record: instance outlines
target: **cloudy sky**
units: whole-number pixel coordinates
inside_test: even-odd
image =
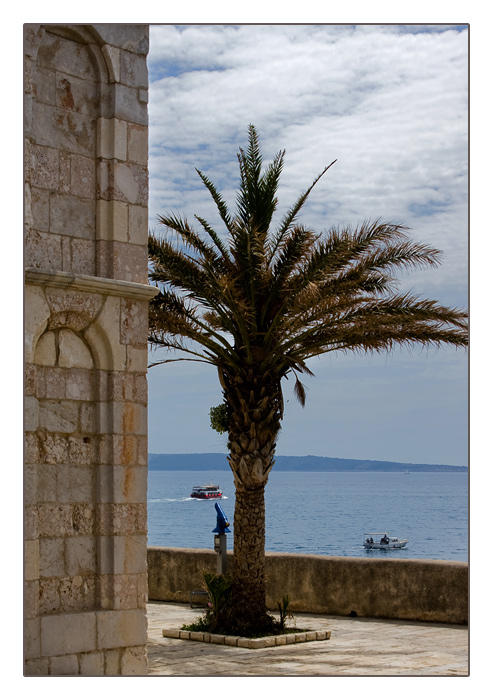
[[[148,60],[150,84],[150,227],[158,234],[157,214],[172,211],[201,215],[220,228],[214,206],[194,170],[196,166],[214,181],[233,209],[238,181],[237,149],[245,144],[248,123],[256,124],[266,161],[283,148],[287,151],[279,195],[279,217],[329,162],[337,161],[314,190],[303,211],[302,222],[321,231],[334,224],[353,225],[378,217],[409,225],[412,237],[440,248],[444,255],[441,267],[404,275],[401,287],[461,308],[467,307],[468,247],[468,30],[460,25],[238,25],[153,25]],[[304,410],[294,400],[292,383],[284,382],[286,413],[277,454],[389,460],[401,462],[467,464],[467,352],[447,349],[417,349],[376,356],[349,356],[330,354],[311,363],[316,379],[304,380],[309,392]],[[215,368],[188,362],[158,366],[149,370],[149,452],[226,452],[225,440],[209,427],[209,408],[222,401]],[[157,351],[150,361],[165,357]]]

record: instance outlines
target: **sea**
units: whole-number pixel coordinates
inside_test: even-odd
[[[446,472],[334,472],[276,471],[274,466],[266,487],[266,551],[356,557],[468,561],[468,473]],[[193,486],[214,483],[220,486],[223,496],[219,502],[231,525],[227,548],[233,549],[235,498],[233,476],[230,471],[183,471],[148,471],[148,545],[153,546],[178,547],[213,549],[213,530],[216,526],[215,501],[202,501],[189,497]],[[364,550],[363,543],[365,533],[383,533],[410,541],[404,550]]]

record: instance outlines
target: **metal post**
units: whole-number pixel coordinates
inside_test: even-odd
[[[225,574],[227,567],[227,534],[216,534],[214,537],[214,549],[217,554],[217,566],[216,573],[219,575]]]

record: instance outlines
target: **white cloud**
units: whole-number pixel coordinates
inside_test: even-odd
[[[151,28],[150,74],[151,78],[150,120],[151,226],[157,214],[171,208],[218,218],[193,168],[204,169],[234,205],[234,187],[237,181],[236,151],[245,141],[246,127],[251,121],[259,129],[266,158],[270,159],[279,149],[286,148],[286,164],[280,191],[280,209],[287,207],[326,165],[336,157],[338,162],[312,194],[306,209],[306,221],[321,230],[334,223],[352,223],[379,216],[408,223],[417,237],[445,249],[447,263],[435,274],[446,283],[460,283],[465,290],[467,238],[466,222],[467,200],[467,32],[454,30],[415,33],[399,27],[302,26],[164,26]]]
[[[301,220],[318,230],[379,217],[408,224],[414,237],[444,250],[444,262],[438,269],[419,271],[405,277],[403,286],[450,304],[467,305],[467,222],[468,32],[454,27],[293,25],[188,26],[151,26],[150,77],[150,224],[153,228],[157,214],[179,209],[191,219],[196,212],[220,227],[215,207],[193,168],[197,167],[210,176],[234,209],[238,172],[236,152],[246,142],[247,124],[254,123],[259,131],[266,160],[285,147],[286,159],[279,195],[280,216],[331,160],[338,160],[312,193]],[[425,378],[424,366],[440,367],[440,359],[420,357],[419,386],[426,395],[429,414],[433,415],[433,396],[443,391],[443,383]],[[325,400],[324,382],[312,384],[303,422],[317,424],[316,412]],[[464,431],[456,430],[456,450],[453,435],[437,433],[433,454],[440,452],[439,442],[449,441],[448,455],[461,454],[453,463],[465,461]],[[367,398],[364,394],[352,397],[363,402],[359,418],[363,435],[371,434],[372,412],[365,409]],[[449,407],[449,421],[464,420],[464,383],[459,396]],[[456,365],[444,364],[452,384],[458,375]],[[416,452],[424,455],[432,437],[432,429]],[[330,405],[336,406],[341,389],[335,382]],[[462,352],[458,361],[464,375],[467,359]],[[350,457],[355,454],[351,444],[344,454],[324,453]],[[411,411],[421,411],[413,394]],[[301,436],[300,451],[307,453],[306,440]],[[202,413],[208,411],[205,397]],[[394,459],[398,444],[391,449]]]

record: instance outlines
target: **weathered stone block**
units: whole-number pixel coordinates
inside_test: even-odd
[[[130,434],[139,435],[144,435],[147,431],[147,409],[145,405],[126,401],[124,402],[113,402],[113,428],[114,432],[127,436]]]
[[[94,376],[92,371],[87,368],[75,368],[66,374],[66,396],[68,399],[72,399],[80,401],[90,401],[94,395]],[[87,332],[84,337],[87,337]]]
[[[115,159],[123,161],[127,160],[127,122],[119,119],[113,119],[99,118],[97,124],[97,132],[98,138],[97,153],[98,157],[109,160]]]
[[[79,612],[93,610],[96,604],[96,576],[87,574],[83,576],[79,575],[71,577],[66,577],[60,580],[60,609],[66,612]]]
[[[70,246],[70,261],[68,265],[64,270],[78,274],[87,275],[94,275],[96,266],[95,255],[96,245],[94,240],[89,240],[78,238],[72,238],[69,240]]]
[[[24,582],[24,619],[32,619],[37,617],[39,613],[39,581],[37,579]]]
[[[94,653],[81,654],[80,659],[80,676],[100,676],[104,675],[104,654],[101,652],[92,652]]]
[[[118,240],[122,242],[127,242],[129,225],[128,218],[128,209],[129,205],[125,202],[116,200],[97,199],[97,228],[96,235],[97,239],[107,240],[109,241]]]
[[[120,299],[116,297],[107,297],[96,322],[91,325],[84,333],[84,336],[90,346],[93,353],[96,359],[96,365],[99,369],[116,370],[125,370],[126,354],[126,347],[120,343]]]
[[[43,537],[39,541],[39,577],[44,578],[60,577],[66,574],[64,559],[65,537],[51,537],[47,538]]]
[[[25,289],[25,323],[24,327],[25,347],[25,362],[34,362],[34,350],[39,338],[45,330],[48,323],[50,312],[49,308],[42,290],[28,284]]]
[[[68,433],[73,433],[77,430],[78,424],[78,406],[74,401],[60,400],[41,400],[39,403],[39,427],[50,432]]]
[[[79,669],[78,659],[76,655],[64,655],[51,658],[50,671],[50,675],[78,675]]]
[[[60,330],[58,339],[59,343],[59,351],[58,364],[60,367],[89,368],[93,368],[93,360],[89,348],[81,338],[76,335],[70,330]]]
[[[28,619],[24,621],[24,651],[26,659],[34,659],[41,656],[41,640],[40,619]]]
[[[27,505],[24,509],[24,534],[26,540],[35,540],[39,537],[38,516],[38,509],[36,505]]]
[[[91,504],[82,504],[74,504],[72,507],[72,521],[74,534],[80,535],[89,535],[94,533],[94,510]]]
[[[55,77],[57,73],[53,70],[47,69],[37,66],[34,70],[33,80],[35,85],[36,97],[36,101],[51,105],[55,105],[56,85]]]
[[[60,537],[64,537],[73,533],[72,518],[72,507],[68,504],[40,504],[38,507],[38,524],[40,537],[53,538]],[[43,565],[43,549],[40,552],[40,569]]]
[[[136,245],[143,246],[147,246],[148,230],[148,207],[137,205],[129,205],[129,211],[128,230],[129,242]]]
[[[53,616],[48,616],[41,618],[41,652],[43,656],[52,656],[92,651],[96,650],[96,618],[99,613],[91,612],[83,612],[85,613],[64,614]]]
[[[26,396],[24,402],[24,430],[33,432],[37,430],[39,423],[39,406],[38,401],[35,397],[31,396]]]
[[[46,366],[54,366],[56,363],[57,350],[56,345],[56,339],[55,334],[51,331],[46,331],[40,338],[36,346],[34,357],[34,361],[37,365]]]
[[[147,533],[146,514],[146,504],[118,503],[107,503],[105,504],[100,504],[97,509],[98,517],[98,523],[97,530],[98,534],[107,535],[127,535],[138,534],[143,535]]]
[[[120,84],[115,84],[115,101],[114,106],[115,116],[121,119],[138,124],[147,125],[148,121],[147,104],[143,103],[139,101],[139,88],[135,88]]]
[[[30,363],[26,363],[24,367],[24,387],[26,396],[36,396],[36,373],[37,369],[35,364]]]
[[[113,261],[112,268],[114,278],[126,281],[137,282],[143,284],[147,284],[147,245],[134,245],[116,241],[113,245]]]
[[[140,610],[121,610],[119,611],[99,611],[95,613],[97,624],[97,646],[93,647],[100,650],[126,646],[131,647],[136,646],[145,645],[147,640],[147,624],[144,612]]]
[[[147,54],[149,47],[149,42],[148,25],[138,24],[126,24],[126,25],[115,23],[117,24],[95,24],[93,25],[105,43],[139,54]]]
[[[131,536],[104,536],[100,537],[102,555],[101,558],[101,574],[138,574],[146,571],[146,543],[147,539],[145,535],[135,535]]]
[[[72,155],[71,158],[71,194],[83,198],[94,199],[95,195],[95,185],[96,181],[95,172],[95,159],[82,156]]]
[[[57,501],[57,475],[58,465],[52,465],[42,464],[37,467],[37,503],[53,503]]]
[[[52,578],[46,579],[42,578],[39,582],[39,599],[38,614],[40,615],[55,614],[61,611],[60,602],[60,582],[59,578]]]
[[[27,540],[24,544],[24,577],[26,581],[36,580],[39,576],[39,540]]]
[[[81,330],[91,322],[97,315],[102,305],[103,300],[99,294],[68,289],[64,289],[53,287],[46,287],[46,297],[52,314],[55,315],[68,311],[75,312],[77,316],[85,319],[84,325],[71,326],[72,330]]]
[[[122,299],[121,308],[121,342],[135,346],[146,345],[147,341],[148,322],[147,317],[147,302],[138,300]]]
[[[119,675],[121,671],[120,656],[121,658],[121,649],[112,649],[104,651],[105,667],[105,675],[113,676],[114,675]]]
[[[95,573],[96,569],[96,549],[94,537],[90,536],[80,536],[76,537],[65,538],[65,550],[66,572],[68,576],[75,577]]]
[[[83,466],[91,464],[95,461],[95,446],[90,437],[70,436],[68,439],[69,460],[72,465]]]
[[[24,490],[23,494],[24,498],[24,504],[27,506],[32,506],[37,503],[37,474],[38,466],[36,465],[26,463],[24,466]]]
[[[109,78],[110,83],[120,82],[120,49],[116,48],[116,47],[106,44],[102,46],[102,52],[106,60],[106,64],[108,68]]]
[[[78,43],[58,35],[52,34],[48,31],[44,36],[42,45],[39,50],[38,57],[39,64],[48,69],[60,71],[60,66],[65,67],[65,72],[71,75],[88,80],[95,80],[96,76],[95,69],[88,50],[84,44]]]
[[[123,503],[146,504],[147,498],[147,469],[143,466],[125,466],[109,465],[99,467],[98,472],[100,495],[101,502],[106,503],[114,502],[117,503]]]
[[[99,107],[99,92],[97,84],[91,80],[81,79],[64,72],[57,71],[56,90],[56,106],[61,111],[84,114],[92,118],[96,114]]]
[[[136,55],[133,53],[125,51],[121,51],[121,83],[122,83],[130,87],[147,88],[148,84],[148,75],[146,59],[145,55]]]
[[[31,230],[26,238],[25,247],[25,254],[26,266],[41,269],[62,269],[62,257],[61,240],[60,236],[42,231]]]
[[[147,348],[138,348],[130,346],[127,346],[127,358],[126,367],[128,371],[133,372],[141,372],[146,371],[148,358]]]
[[[59,155],[60,165],[60,174],[59,191],[60,193],[69,194],[71,193],[71,154],[61,151]]]
[[[47,434],[40,441],[40,448],[43,461],[48,464],[58,464],[67,463],[69,456],[69,446],[66,438],[57,435]]]
[[[92,402],[83,402],[79,404],[79,424],[80,432],[90,434],[97,432],[96,415],[96,405]]]
[[[93,157],[95,153],[96,131],[95,124],[96,120],[89,115],[65,110],[45,104],[34,102],[33,107],[33,137],[38,144],[48,146],[72,153]]]
[[[128,125],[128,157],[129,161],[146,166],[148,159],[148,129],[144,126],[133,124]]]
[[[145,646],[141,646],[137,647],[128,647],[122,652],[121,663],[121,669],[122,675],[128,676],[131,675],[145,675],[147,672],[147,658]]]
[[[95,237],[95,201],[81,198],[65,194],[52,194],[50,201],[50,233],[67,235],[73,237],[85,238],[89,239]],[[61,269],[59,267],[50,269]]]
[[[31,169],[30,178],[32,186],[50,190],[57,190],[59,183],[59,153],[57,149],[44,146],[39,146],[33,145],[31,152]]]
[[[24,672],[26,676],[42,676],[49,675],[49,659],[35,659],[31,660],[26,660],[24,666]]]
[[[49,190],[45,190],[32,187],[30,191],[31,210],[32,218],[32,225],[37,231],[48,232],[49,228],[49,207],[50,195]]]
[[[93,496],[93,470],[91,466],[80,466],[68,464],[66,465],[58,465],[56,468],[56,498],[58,502],[76,504],[91,503]]]

